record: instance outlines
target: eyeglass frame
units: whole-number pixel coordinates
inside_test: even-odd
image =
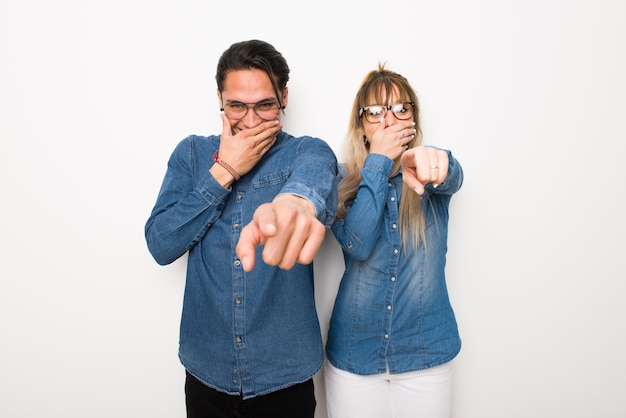
[[[255,103],[249,103],[237,101],[233,101],[226,104],[240,104],[246,106],[246,111],[241,117],[237,119],[230,117],[228,118],[238,121],[244,119],[247,115],[251,106],[257,116],[262,119],[267,121],[272,119],[266,119],[259,115],[257,108],[258,105],[268,103],[271,101],[269,100],[265,99]],[[278,112],[285,109],[285,106],[282,105],[281,101],[277,99],[276,103],[278,108]],[[225,104],[220,109],[221,112],[225,112]]]
[[[384,113],[381,118],[385,117],[388,111],[391,111],[394,117],[399,120],[407,120],[411,118],[409,117],[405,119],[402,119],[396,116],[396,113],[391,109],[395,106],[400,105],[410,104],[414,109],[417,103],[413,102],[404,101],[406,102],[401,102],[390,105],[372,105],[363,107],[359,109],[359,118],[363,117],[363,113],[368,109],[374,107],[379,107],[384,109]],[[369,119],[368,122],[373,123]],[[367,114],[365,117],[367,121]]]

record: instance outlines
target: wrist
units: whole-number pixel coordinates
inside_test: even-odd
[[[241,176],[241,175],[232,167],[226,162],[219,157],[219,153],[217,149],[213,155],[213,161],[221,166],[233,177],[234,181],[240,180]]]

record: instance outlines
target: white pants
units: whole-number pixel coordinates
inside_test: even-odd
[[[424,370],[399,374],[392,374],[388,373],[364,376],[354,374],[335,368],[327,360],[324,370],[324,375],[328,418],[449,418],[451,409],[452,368],[450,363]]]

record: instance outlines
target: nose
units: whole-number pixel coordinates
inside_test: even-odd
[[[246,114],[241,120],[241,121],[244,125],[247,128],[251,128],[255,127],[260,124],[262,120],[257,114],[253,106],[248,105],[248,110]]]
[[[387,109],[386,114],[385,112],[384,119],[385,121],[387,126],[389,126],[396,123],[398,121],[397,120],[390,109]]]

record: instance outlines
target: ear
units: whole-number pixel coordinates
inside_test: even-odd
[[[285,87],[283,94],[282,103],[283,107],[286,108],[288,103],[288,87]]]

